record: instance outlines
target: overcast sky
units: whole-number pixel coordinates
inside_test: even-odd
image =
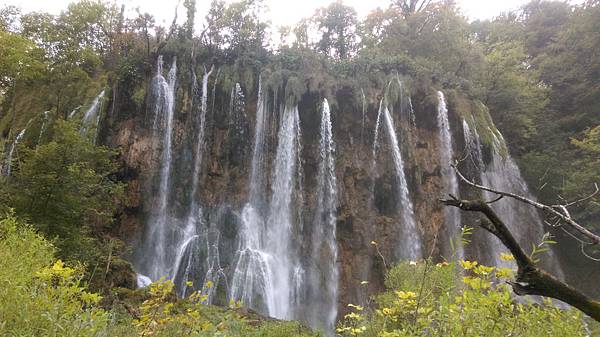
[[[292,25],[302,18],[311,16],[317,8],[325,6],[334,0],[265,0],[270,10],[269,20],[276,26]],[[490,19],[503,12],[520,7],[528,0],[456,0],[465,15],[472,19]],[[139,7],[143,11],[148,12],[156,17],[158,23],[169,23],[172,19],[177,0],[113,0],[119,5],[124,3],[129,10]],[[19,6],[26,11],[41,10],[56,14],[67,7],[71,0],[1,0],[2,3]],[[344,0],[345,4],[353,6],[361,18],[365,16],[373,9],[379,7],[387,7],[391,0]],[[204,17],[210,4],[211,0],[197,0],[197,17]],[[184,9],[180,9],[180,18],[185,18]],[[226,0],[230,3],[234,0]]]

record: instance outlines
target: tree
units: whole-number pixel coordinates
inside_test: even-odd
[[[401,9],[402,14],[406,17],[419,12],[423,11],[433,0],[392,0],[392,6],[395,6]]]
[[[111,226],[118,199],[123,191],[123,184],[116,181],[115,175],[117,168],[114,158],[115,152],[103,147],[95,147],[90,140],[83,138],[72,122],[59,120],[54,127],[52,141],[32,149],[20,148],[20,162],[15,169],[15,173],[2,187],[8,206],[14,208],[17,216],[27,219],[41,230],[47,237],[56,238],[61,257],[75,260],[92,261],[93,253],[93,241],[92,232]]]
[[[12,96],[11,102],[11,113],[3,117],[11,119],[9,125],[12,126],[16,122],[15,99],[19,83],[32,81],[40,77],[46,70],[46,64],[42,50],[36,47],[33,43],[19,35],[9,32],[0,29],[0,103],[5,102],[5,97],[9,92]]]
[[[187,38],[191,40],[193,36],[194,24],[194,20],[196,9],[196,1],[194,0],[184,0],[183,4],[187,11],[187,19],[185,23],[185,33]]]
[[[547,107],[549,91],[547,87],[540,85],[539,72],[532,69],[522,44],[517,41],[499,41],[486,47],[482,68],[475,76],[475,90],[479,93],[483,103],[490,109],[496,123],[502,126],[503,133],[511,142],[513,153],[519,155],[532,149],[533,145],[531,139],[535,137],[538,131],[535,120],[544,113]]]
[[[342,1],[338,0],[327,7],[318,9],[316,13],[313,17],[313,21],[315,22],[321,37],[317,44],[317,50],[329,56],[333,56],[341,59],[345,59],[355,53],[357,49],[356,37],[357,33],[357,16],[356,12],[352,7],[344,5]]]
[[[210,48],[217,49],[226,50],[231,58],[249,51],[263,50],[267,32],[267,24],[261,20],[261,14],[264,10],[264,0],[244,0],[226,5],[223,0],[213,0],[209,11],[206,18],[207,24],[205,36],[206,41]]]
[[[310,20],[306,19],[301,19],[298,23],[293,29],[295,40],[293,46],[296,48],[303,48],[307,49],[310,48],[309,29],[311,24]]]
[[[118,16],[113,7],[109,8],[100,3],[85,1],[70,5],[68,10],[57,16],[41,13],[29,13],[21,17],[22,30],[21,35],[35,42],[45,53],[45,57],[51,65],[41,82],[53,89],[41,93],[48,95],[48,99],[56,109],[58,115],[65,118],[80,102],[78,97],[83,97],[92,84],[92,78],[102,63],[102,57],[110,48],[112,40],[109,28],[112,24],[112,20]]]
[[[587,189],[595,183],[600,175],[600,124],[585,131],[582,139],[572,139],[571,141],[575,148],[576,155],[580,158],[573,164],[578,169],[567,180],[564,187],[565,195],[571,198],[575,196],[581,191]],[[600,198],[590,199],[590,203],[584,205],[578,209],[574,210],[574,214],[579,218],[588,223],[591,230],[600,231]]]
[[[591,299],[578,290],[561,281],[556,277],[541,269],[537,264],[536,255],[548,249],[542,246],[550,243],[547,239],[530,254],[526,254],[511,232],[501,219],[489,205],[504,198],[512,198],[528,204],[547,213],[556,220],[555,227],[566,227],[575,232],[581,237],[589,241],[591,245],[600,245],[600,236],[590,231],[573,219],[567,208],[586,201],[597,195],[600,191],[597,184],[594,193],[587,197],[571,202],[559,205],[548,206],[521,196],[493,189],[474,183],[463,176],[454,163],[452,166],[459,177],[468,185],[498,195],[496,199],[491,201],[475,200],[460,200],[451,195],[451,199],[440,200],[445,206],[456,207],[464,211],[477,212],[485,216],[480,223],[481,227],[499,239],[515,258],[518,269],[515,281],[510,283],[516,295],[532,295],[543,296],[558,299],[577,308],[600,323],[600,302]]]
[[[0,96],[6,92],[7,90],[15,85],[17,81],[21,80],[25,81],[32,80],[40,76],[45,69],[45,65],[43,51],[35,46],[32,42],[16,34],[6,31],[0,30]]]
[[[204,40],[204,42],[209,48],[216,49],[220,48],[224,44],[223,32],[224,26],[222,13],[224,12],[225,8],[225,4],[224,0],[212,0],[210,8],[205,19],[207,25],[205,29],[202,37]]]
[[[147,13],[141,13],[138,8],[136,9],[138,16],[132,21],[132,26],[142,32],[145,44],[146,50],[146,54],[149,58],[151,47],[151,37],[150,30],[155,28],[155,22],[154,17]]]
[[[18,19],[21,13],[20,9],[15,6],[10,6],[6,5],[0,9],[0,31],[6,31],[15,32],[17,27],[16,26]]]
[[[600,89],[597,83],[597,75],[600,70],[600,63],[597,51],[600,47],[600,25],[597,18],[600,13],[600,3],[592,0],[576,7],[563,2],[533,1],[517,12],[504,15],[491,22],[480,22],[470,25],[478,41],[482,44],[485,56],[482,76],[476,80],[477,88],[500,129],[511,141],[511,147],[529,184],[536,187],[539,199],[546,203],[554,203],[558,195],[567,198],[575,198],[591,177],[600,175],[596,166],[585,164],[595,161],[594,154],[578,147],[573,140],[585,139],[587,131],[600,123]],[[588,226],[598,228],[600,224],[592,214],[598,214],[598,206],[590,204],[573,211],[580,217],[587,220]]]

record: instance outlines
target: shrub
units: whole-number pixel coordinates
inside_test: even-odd
[[[509,287],[503,282],[513,277],[512,269],[483,266],[473,261],[461,261],[457,263],[442,263],[434,265],[430,261],[399,264],[388,273],[386,280],[388,291],[376,298],[377,309],[366,309],[360,306],[350,305],[353,309],[351,313],[347,314],[337,331],[345,336],[375,336],[390,337],[413,336],[519,336],[523,337],[562,336],[586,336],[583,317],[578,311],[572,309],[566,310],[559,309],[548,300],[539,302],[528,299],[513,299]],[[510,255],[503,254],[503,258],[510,259]]]
[[[66,266],[61,260],[54,261],[54,247],[28,225],[17,220],[14,215],[10,214],[0,221],[0,335],[17,336],[93,336],[106,327],[108,320],[108,314],[97,306],[101,296],[87,291],[81,284],[82,269],[78,266],[74,268]]]

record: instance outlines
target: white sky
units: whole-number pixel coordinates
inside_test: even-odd
[[[292,25],[301,19],[312,15],[317,8],[325,6],[334,0],[265,0],[270,10],[270,20],[275,26]],[[518,8],[528,0],[456,0],[465,15],[472,19],[490,19],[505,11]],[[177,0],[161,0],[157,1],[147,0],[113,0],[119,5],[124,3],[129,10],[139,7],[143,11],[154,15],[158,22],[168,24],[172,19]],[[45,11],[55,14],[66,8],[70,0],[1,0],[0,4],[16,5],[27,11]],[[391,0],[345,0],[344,3],[355,8],[361,18],[365,16],[373,9],[379,7],[386,8]],[[212,0],[197,0],[197,18],[203,18]],[[179,18],[184,18],[185,14],[181,5],[180,7]],[[226,0],[230,2],[234,0]]]

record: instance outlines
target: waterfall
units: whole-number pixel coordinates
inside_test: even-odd
[[[265,186],[265,164],[266,158],[265,154],[266,150],[266,132],[265,128],[268,127],[267,97],[263,93],[261,77],[259,78],[258,95],[256,115],[256,131],[254,139],[250,182],[250,204],[254,205],[259,208],[263,207],[265,202],[264,197],[266,191]]]
[[[196,118],[196,148],[194,160],[189,210],[184,229],[179,238],[175,240],[174,245],[177,251],[175,259],[173,272],[171,278],[174,282],[181,297],[185,297],[186,293],[190,288],[186,283],[190,281],[202,282],[202,284],[193,284],[197,288],[201,288],[208,296],[207,303],[211,303],[222,272],[220,267],[218,246],[219,232],[215,230],[211,231],[203,222],[203,211],[197,194],[204,153],[208,90],[208,80],[214,68],[213,66],[209,71],[204,74],[202,82],[199,114]],[[194,106],[194,99],[198,94],[195,80],[193,84],[192,109]],[[204,287],[210,281],[214,285],[211,287]]]
[[[410,120],[411,126],[413,129],[416,128],[416,117],[413,106],[411,97],[409,95],[408,100],[408,105]]]
[[[49,111],[44,111],[43,114],[43,118],[41,126],[37,141],[37,146],[41,145],[41,141],[44,134],[46,130],[47,124],[48,123]]]
[[[270,202],[266,236],[270,242],[266,247],[271,256],[273,279],[273,302],[269,308],[269,314],[274,317],[283,319],[291,318],[291,274],[293,265],[299,265],[292,253],[292,234],[294,230],[294,199],[299,169],[298,165],[299,149],[299,123],[298,106],[285,108],[280,128],[273,172],[272,196]]]
[[[476,129],[471,130],[470,126],[464,118],[463,121],[463,134],[465,142],[466,148],[466,152],[472,164],[479,173],[484,173],[485,165],[483,161],[483,156],[481,144],[479,135]]]
[[[77,107],[70,112],[68,116],[68,120],[69,119],[75,118],[74,117],[79,110],[82,106],[81,105]]]
[[[395,171],[397,193],[400,199],[397,207],[401,216],[400,231],[402,243],[398,250],[398,257],[402,259],[408,259],[415,260],[422,257],[422,251],[421,242],[414,215],[414,209],[412,201],[410,197],[406,178],[404,170],[404,164],[394,126],[390,113],[382,98],[380,105],[376,124],[373,149],[373,165],[372,163],[373,172],[375,171],[379,137],[379,130],[381,126],[381,119],[383,118],[384,126],[387,132],[389,142],[392,149],[392,158],[394,163]]]
[[[450,165],[454,156],[452,139],[448,116],[448,112],[444,94],[438,90],[438,108],[437,119],[439,131],[439,138],[440,146],[439,150],[442,179],[444,184],[444,194],[451,194],[457,197],[459,192],[457,177]],[[459,236],[461,223],[461,216],[458,208],[452,207],[444,207],[444,227],[447,240],[453,243],[453,251],[446,251],[447,258],[451,254],[455,254],[457,259],[463,259],[464,257],[462,242]]]
[[[153,79],[151,88],[154,101],[153,111],[154,115],[154,131],[155,138],[162,134],[162,142],[161,163],[159,180],[158,205],[147,226],[147,236],[144,242],[146,248],[143,259],[148,266],[145,271],[152,280],[156,280],[163,276],[169,276],[170,266],[169,261],[172,254],[169,246],[169,232],[172,226],[169,222],[168,205],[170,187],[172,159],[172,138],[175,96],[176,68],[176,59],[174,58],[166,80],[162,75],[163,57],[159,56],[157,64],[157,74]]]
[[[137,274],[136,275],[136,284],[137,288],[143,288],[149,286],[152,282],[152,280],[146,276],[145,275]]]
[[[95,129],[94,133],[93,142],[96,143],[97,128],[99,124],[100,117],[100,113],[102,108],[105,91],[103,90],[96,96],[91,105],[85,113],[82,119],[80,133],[85,136],[88,134],[89,130],[93,128]]]
[[[228,118],[229,120],[227,132],[227,160],[230,165],[235,166],[243,165],[245,162],[247,150],[246,146],[247,142],[246,136],[247,130],[247,118],[245,106],[245,96],[239,83],[237,83],[231,88],[230,101],[230,107],[228,113]]]
[[[21,140],[25,134],[27,128],[25,128],[19,132],[12,143],[9,150],[6,160],[6,166],[5,173],[4,171],[5,176],[10,176],[12,172],[12,164],[14,153],[17,148],[18,144]]]
[[[361,88],[362,109],[361,128],[361,145],[363,142],[363,138],[365,126],[366,116],[367,106],[366,97],[363,89]]]
[[[489,128],[482,132],[488,132],[492,141],[490,145],[491,157],[488,163],[484,163],[482,145],[479,133],[475,125],[474,118],[471,128],[467,122],[463,120],[463,132],[468,153],[473,157],[474,166],[479,172],[479,177],[482,185],[495,189],[520,195],[530,199],[535,200],[522,176],[518,167],[508,151],[506,143],[501,133],[496,129]],[[490,205],[497,212],[518,241],[524,248],[540,242],[545,232],[543,221],[538,211],[526,204],[511,198],[504,198]],[[486,233],[487,242],[486,246],[493,263],[497,266],[508,267],[515,267],[512,263],[500,260],[500,253],[508,251],[503,244],[493,235]],[[554,274],[562,278],[562,269],[558,264],[548,265]],[[491,200],[497,198],[495,194],[488,192],[483,192],[484,198]],[[552,249],[548,253],[549,258],[547,262],[556,261]]]
[[[210,230],[204,229],[197,234],[185,233],[182,240],[177,246],[177,254],[175,258],[174,269],[171,278],[174,282],[180,297],[185,297],[189,291],[195,288],[200,289],[203,294],[208,295],[204,303],[209,305],[213,301],[220,278],[224,276],[220,263],[219,251],[218,247],[220,238],[220,233],[216,230]],[[193,287],[186,285],[187,281],[192,281]],[[199,283],[194,285],[193,280]],[[212,285],[208,286],[209,281]]]
[[[339,279],[337,261],[336,222],[337,194],[337,187],[335,167],[335,146],[333,138],[329,102],[324,98],[322,109],[320,128],[319,159],[315,211],[312,230],[312,238],[311,275],[309,287],[310,291],[308,320],[311,326],[320,328],[326,331],[334,331],[337,314],[337,296]]]
[[[255,309],[267,314],[269,313],[269,303],[272,303],[271,258],[263,249],[263,239],[265,228],[264,212],[265,204],[265,184],[266,136],[268,124],[267,97],[263,92],[261,79],[259,80],[255,130],[251,168],[249,201],[244,207],[242,213],[242,227],[240,231],[230,292],[230,298],[236,301],[241,301],[244,305]]]
[[[237,135],[243,134],[242,122],[246,116],[245,115],[245,97],[239,83],[235,83],[235,85],[231,91],[231,97],[229,114],[230,124],[233,125],[235,131]]]
[[[197,119],[196,129],[197,129],[195,158],[194,161],[190,199],[190,213],[188,223],[195,226],[196,222],[199,218],[200,207],[197,198],[197,194],[203,159],[205,143],[205,136],[208,92],[208,80],[214,68],[211,67],[210,71],[204,74],[202,82],[202,92],[200,108],[200,113]]]
[[[299,159],[300,154],[299,137],[300,133],[298,110],[297,106],[285,108],[279,129],[278,142],[273,170],[273,183],[271,187],[271,196],[266,216],[261,216],[259,189],[263,177],[259,161],[264,157],[265,110],[266,106],[261,87],[257,112],[257,124],[254,142],[250,200],[242,212],[242,226],[232,281],[230,299],[241,300],[244,304],[271,316],[282,319],[291,319],[293,304],[299,299],[295,297],[294,276],[302,275],[303,271],[291,267],[299,265],[292,239],[295,228],[294,203],[298,194],[297,187],[300,174]],[[304,281],[296,279],[296,283]]]

